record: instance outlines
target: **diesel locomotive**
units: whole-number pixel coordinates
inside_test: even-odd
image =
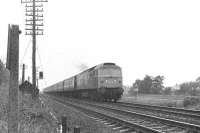
[[[114,63],[102,63],[84,71],[76,75],[57,83],[52,85],[48,87],[43,90],[45,93],[50,93],[48,94],[67,96],[77,98],[84,98],[93,100],[98,101],[115,101],[115,102],[119,99],[120,99],[123,93],[122,84],[122,73],[121,68]]]

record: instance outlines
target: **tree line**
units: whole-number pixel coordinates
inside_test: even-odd
[[[200,93],[200,77],[195,80],[197,81],[184,82],[178,85],[177,84],[178,88],[174,89],[173,87],[166,87],[163,85],[164,77],[159,75],[155,77],[147,75],[142,80],[140,79],[135,80],[135,81],[129,89],[128,94],[131,95],[135,95],[136,93],[145,94],[164,94],[168,95],[174,93],[172,94],[183,95],[199,95]]]
[[[136,92],[144,94],[161,94],[163,88],[164,88],[163,84],[164,76],[161,76],[159,75],[155,77],[147,75],[146,75],[143,80],[137,79],[133,84],[128,93],[130,94],[134,94]]]
[[[195,80],[196,81],[185,82],[181,84],[180,83],[180,88],[174,92],[176,93],[174,94],[180,94],[191,95],[195,96],[200,94],[200,77]]]

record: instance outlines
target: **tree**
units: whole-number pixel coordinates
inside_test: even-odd
[[[198,88],[200,87],[200,82],[194,81],[195,82],[190,81],[192,82],[185,82],[181,84],[180,83],[180,88],[179,92],[178,90],[179,94],[184,94],[197,95],[198,92],[197,89]]]
[[[133,90],[136,88],[137,88],[139,93],[148,94],[160,94],[162,90],[164,87],[163,88],[163,83],[164,77],[159,75],[159,76],[154,77],[147,75],[146,75],[143,80],[137,79],[134,83],[132,87],[132,91]]]
[[[2,61],[0,59],[0,72],[3,71],[4,65]]]
[[[163,83],[164,77],[159,75],[160,76],[157,76],[154,78],[152,80],[151,93],[154,94],[160,94],[163,88],[164,88]]]
[[[166,87],[165,89],[164,87],[163,94],[168,95],[170,95],[172,92],[172,87]]]
[[[139,93],[149,94],[150,92],[150,90],[152,86],[152,80],[151,76],[146,75],[144,79],[141,81],[140,82],[138,87]]]
[[[199,76],[196,80],[196,82],[200,82],[200,78]]]

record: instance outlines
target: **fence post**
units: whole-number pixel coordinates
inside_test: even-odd
[[[74,131],[74,133],[80,133],[80,127],[79,126],[75,126]]]
[[[66,116],[62,116],[61,120],[62,124],[62,133],[66,133],[67,131],[67,121],[65,120],[67,120]]]

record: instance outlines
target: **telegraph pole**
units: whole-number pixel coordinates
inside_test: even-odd
[[[25,3],[26,4],[25,9],[26,7],[26,30],[26,35],[31,35],[32,37],[32,83],[34,88],[36,88],[36,36],[39,35],[43,35],[43,2],[47,2],[47,0],[21,0],[21,3]]]

